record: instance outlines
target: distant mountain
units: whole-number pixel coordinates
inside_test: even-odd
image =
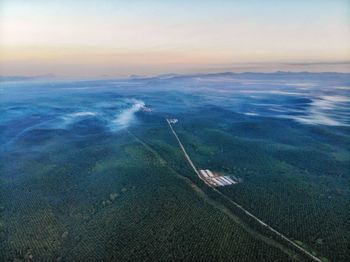
[[[0,81],[22,81],[31,80],[46,79],[50,79],[56,76],[53,74],[47,74],[45,75],[27,76],[1,76],[0,74]]]
[[[278,78],[285,77],[289,79],[300,79],[306,77],[310,79],[319,79],[320,77],[325,78],[331,78],[329,79],[335,78],[339,79],[340,78],[348,79],[350,77],[350,73],[330,72],[299,72],[279,71],[274,72],[270,72],[266,73],[262,72],[249,72],[237,73],[233,72],[211,73],[185,74],[174,74],[160,75],[156,77],[148,77],[151,78],[164,79],[167,75],[166,79],[173,79],[192,78],[199,77],[203,78],[218,77],[227,77],[244,78],[248,77],[251,79],[256,79],[254,78],[261,79],[263,78],[268,79],[273,79]]]
[[[310,79],[329,78],[329,79],[336,78],[349,79],[350,73],[330,72],[306,72],[308,71],[300,72],[278,71],[274,72],[245,72],[241,73],[231,72],[209,73],[201,73],[183,74],[171,73],[152,76],[142,75],[131,75],[128,77],[126,79],[138,81],[147,80],[155,80],[186,79],[199,77],[203,78],[220,77],[234,77],[240,79],[240,78],[261,79],[274,79],[278,78],[285,77],[289,79],[300,79],[306,77]],[[24,76],[0,76],[0,81],[19,81],[42,80],[61,79],[61,77],[53,74],[44,74],[46,75]],[[119,80],[126,78],[112,77],[108,78],[106,74],[101,78],[97,77],[92,79],[86,78],[67,78],[70,79],[83,81],[100,80],[112,80],[110,79]],[[62,78],[67,79],[66,76]]]

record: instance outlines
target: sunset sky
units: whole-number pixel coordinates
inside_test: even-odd
[[[60,76],[93,76],[125,76],[133,74],[144,74],[148,75],[170,73],[233,71],[272,71],[281,70],[304,71],[349,71],[350,51],[350,1],[331,0],[283,1],[183,0],[171,0],[88,1],[0,0],[0,75],[29,75],[54,74]]]

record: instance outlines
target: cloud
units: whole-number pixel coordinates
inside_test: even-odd
[[[260,114],[249,112],[245,112],[242,114],[246,115],[251,116],[257,116]]]
[[[324,95],[314,99],[313,100],[305,113],[307,115],[280,115],[280,117],[289,118],[302,123],[309,124],[317,125],[318,124],[322,125],[337,126],[348,126],[347,121],[346,123],[347,116],[343,116],[338,110],[344,109],[344,110],[348,109],[346,103],[350,102],[349,98],[344,96],[336,95]]]
[[[61,128],[65,128],[68,124],[69,125],[73,123],[79,119],[88,117],[92,117],[96,115],[96,113],[95,112],[85,111],[81,111],[77,112],[71,113],[65,115],[60,118],[63,119],[64,123],[60,125],[57,125]]]
[[[77,117],[90,116],[94,116],[97,114],[94,112],[84,111],[82,112],[78,112],[70,114],[71,117]]]
[[[114,131],[125,128],[127,128],[129,125],[134,119],[134,114],[140,110],[145,106],[145,103],[144,102],[140,100],[132,99],[133,104],[128,108],[121,111],[121,113],[116,115],[112,122],[113,123],[112,128]]]

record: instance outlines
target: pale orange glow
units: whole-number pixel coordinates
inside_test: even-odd
[[[208,15],[193,14],[181,7],[167,4],[162,9],[167,15],[160,13],[153,16],[147,12],[154,10],[155,2],[147,1],[153,4],[153,8],[146,4],[123,9],[117,14],[111,13],[106,9],[101,10],[89,9],[84,12],[79,9],[71,9],[57,5],[53,6],[41,4],[29,5],[19,0],[20,5],[12,5],[6,0],[0,22],[0,74],[23,74],[38,73],[79,74],[79,65],[82,69],[80,74],[85,75],[86,67],[91,71],[95,70],[100,73],[104,70],[116,75],[139,73],[159,73],[179,71],[190,67],[196,69],[253,63],[277,64],[282,63],[324,63],[345,62],[350,60],[350,30],[345,6],[341,6],[328,17],[326,12],[318,15],[317,4],[309,6],[310,10],[301,15],[287,13],[283,16],[277,11],[287,11],[276,9],[264,17],[260,17],[260,10],[243,10],[246,15],[234,10],[239,6],[244,9],[244,4],[226,4],[226,8],[213,6],[213,10],[201,10]],[[124,6],[121,4],[112,6],[117,10]],[[338,70],[344,71],[345,67],[340,65]],[[171,11],[170,6],[180,10]],[[57,72],[46,72],[51,69]],[[25,70],[25,65],[31,65]]]

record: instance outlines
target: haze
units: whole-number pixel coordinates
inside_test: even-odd
[[[280,70],[303,71],[327,71],[348,72],[350,57],[350,7],[349,1],[183,1],[38,1],[2,0],[0,6],[0,75],[39,75],[51,73],[61,76],[74,77],[126,76],[133,74],[147,75],[169,73],[235,71],[271,71]]]

